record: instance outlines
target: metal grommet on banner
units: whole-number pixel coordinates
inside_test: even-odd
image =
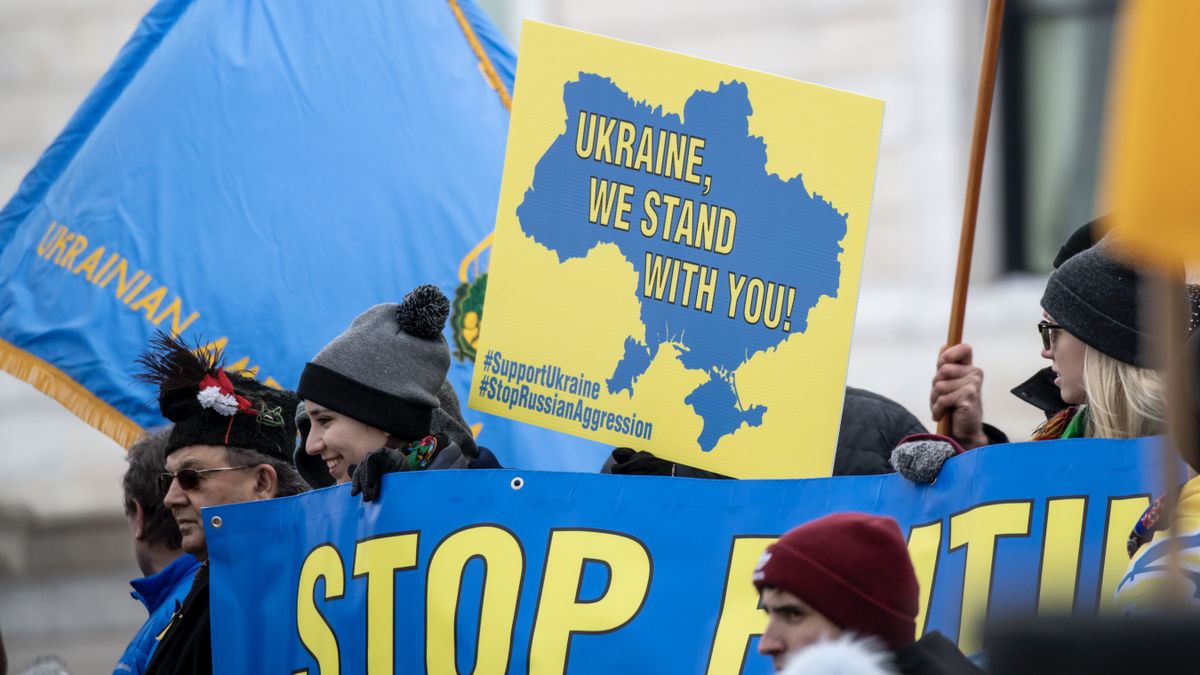
[[[221,516],[212,516],[211,523],[214,528],[220,528],[223,523]]]
[[[523,478],[519,476],[512,478],[510,485],[513,490],[521,490],[525,483]]]

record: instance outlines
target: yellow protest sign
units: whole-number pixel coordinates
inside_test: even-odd
[[[553,26],[528,21],[523,28],[509,137],[490,268],[486,312],[470,398],[472,408],[612,444],[650,451],[663,458],[737,477],[804,477],[830,474],[838,429],[884,103],[850,93]]]

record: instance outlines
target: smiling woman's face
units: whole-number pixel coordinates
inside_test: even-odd
[[[350,466],[360,464],[369,452],[385,446],[388,440],[387,433],[310,401],[305,401],[305,409],[311,421],[311,429],[308,436],[305,449],[308,454],[318,456],[324,461],[331,475],[338,484],[350,482],[349,470]]]

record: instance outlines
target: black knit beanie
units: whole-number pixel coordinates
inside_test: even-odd
[[[323,348],[303,369],[298,390],[300,398],[312,401],[404,440],[419,439],[430,433],[432,412],[439,406],[438,392],[449,370],[450,353],[442,331],[449,312],[449,301],[436,286],[422,285],[406,295],[400,304],[383,304],[372,307],[357,317],[348,329]]]
[[[1141,276],[1133,269],[1112,258],[1109,243],[1105,240],[1071,257],[1050,275],[1041,303],[1056,323],[1086,344],[1100,352],[1125,363],[1141,367],[1150,367],[1158,340],[1145,331],[1139,314],[1141,310],[1140,296]]]
[[[1053,261],[1053,268],[1057,269],[1065,262],[1079,253],[1093,246],[1099,234],[1102,234],[1103,220],[1098,218],[1076,229],[1068,238],[1060,248]]]
[[[293,413],[298,401],[293,393],[268,387],[243,374],[225,372],[221,351],[201,349],[160,331],[152,340],[150,348],[137,359],[143,370],[137,379],[158,386],[158,400],[161,413],[174,424],[165,451],[166,456],[182,447],[197,445],[225,446],[254,450],[278,459],[290,460],[297,435]]]

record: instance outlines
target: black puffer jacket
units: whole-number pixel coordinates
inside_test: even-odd
[[[889,462],[892,450],[905,436],[918,433],[926,433],[926,429],[916,417],[898,403],[879,394],[862,389],[847,386],[833,470],[833,475],[868,475],[894,472]],[[727,478],[722,475],[659,459],[646,452],[637,452],[627,448],[617,448],[602,469],[604,473],[655,475],[667,475],[702,478]]]
[[[894,472],[889,460],[892,450],[905,436],[928,432],[915,416],[897,402],[871,391],[847,386],[833,471],[833,475],[868,475]]]
[[[981,675],[984,671],[963,655],[956,645],[937,631],[932,631],[917,641],[895,652],[895,664],[901,675]]]

